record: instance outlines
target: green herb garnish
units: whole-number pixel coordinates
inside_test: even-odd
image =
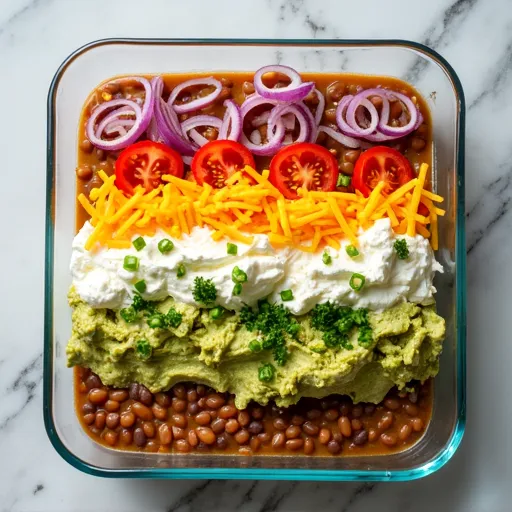
[[[324,251],[323,255],[322,256],[322,260],[325,265],[330,265],[332,262],[332,258],[327,251]]]
[[[280,296],[282,301],[290,301],[294,299],[293,293],[292,290],[288,289],[289,290],[284,290],[280,292]]]
[[[351,177],[347,175],[341,174],[339,174],[336,185],[338,187],[348,187],[351,183]]]
[[[247,282],[248,278],[247,274],[237,266],[235,266],[232,271],[232,281],[235,283],[243,283]]]
[[[260,381],[265,382],[269,382],[274,378],[275,370],[274,366],[270,363],[266,363],[259,367],[258,372],[258,377]]]
[[[236,256],[238,248],[237,245],[229,242],[227,244],[227,254]]]
[[[240,283],[236,283],[233,288],[232,293],[232,295],[237,296],[241,294],[242,290],[242,284]]]
[[[260,342],[257,340],[252,340],[249,344],[249,349],[253,352],[261,352],[263,349],[261,342]]]
[[[166,321],[164,315],[160,314],[157,314],[150,316],[147,321],[149,327],[154,328],[163,328],[165,327]]]
[[[144,339],[142,339],[137,341],[136,348],[136,352],[139,358],[146,360],[150,358],[152,354],[152,348],[148,341]]]
[[[211,279],[205,279],[202,277],[196,277],[194,280],[193,296],[195,301],[202,304],[206,305],[210,305],[216,301],[217,295],[217,291],[215,285]]]
[[[137,271],[139,267],[139,260],[136,256],[128,255],[124,257],[123,268],[128,271]]]
[[[359,291],[364,287],[365,281],[365,277],[361,274],[357,273],[353,273],[351,277],[349,283],[350,287],[355,291]]]
[[[182,322],[182,314],[178,312],[173,308],[171,307],[167,313],[166,315],[166,319],[169,326],[173,328],[176,328],[180,326]]]
[[[163,254],[170,252],[174,247],[174,243],[169,239],[162,239],[158,244],[158,250]]]
[[[210,317],[214,320],[218,320],[223,316],[224,312],[224,308],[220,306],[218,306],[216,307],[211,309],[210,312]]]
[[[403,260],[407,259],[409,256],[409,251],[407,243],[408,242],[404,239],[397,239],[394,243],[394,248],[397,254],[398,259]]]
[[[132,243],[135,249],[138,251],[142,250],[146,245],[146,244],[145,240],[141,237],[140,236],[134,240],[133,241]]]
[[[134,288],[140,293],[144,293],[146,290],[147,286],[145,280],[140,280],[134,284]]]
[[[137,321],[138,320],[138,316],[136,311],[131,305],[130,307],[121,309],[120,311],[120,315],[123,320],[127,323],[133,323]]]
[[[186,273],[186,269],[184,265],[180,263],[177,267],[176,270],[176,274],[177,278],[181,278],[185,276]]]
[[[347,253],[349,257],[353,258],[358,256],[360,254],[357,248],[353,245],[350,245],[346,246],[346,253]]]

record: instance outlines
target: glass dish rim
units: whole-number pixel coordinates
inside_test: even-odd
[[[461,82],[451,65],[436,51],[418,42],[399,39],[287,39],[199,38],[106,38],[90,42],[73,51],[60,65],[51,82],[47,99],[47,167],[46,190],[45,260],[43,384],[43,412],[45,428],[51,443],[64,460],[76,468],[88,474],[110,478],[221,479],[293,480],[316,481],[409,481],[424,477],[440,469],[449,461],[461,443],[465,428],[466,416],[466,250],[465,239],[465,175],[464,160],[465,138],[465,99]],[[52,415],[53,337],[53,296],[54,228],[53,224],[54,194],[55,93],[61,78],[70,64],[81,55],[94,48],[110,44],[228,46],[232,45],[247,46],[253,45],[272,46],[353,46],[377,47],[394,46],[409,48],[426,54],[443,69],[448,76],[455,90],[459,113],[456,128],[457,139],[456,158],[457,194],[455,259],[457,266],[456,284],[458,292],[456,298],[456,317],[458,329],[456,333],[457,389],[457,420],[450,440],[435,457],[420,467],[403,470],[342,470],[291,469],[231,468],[161,468],[107,469],[95,467],[76,456],[66,447],[57,434]]]

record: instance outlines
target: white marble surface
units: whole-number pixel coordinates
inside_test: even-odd
[[[512,359],[509,318],[511,305],[512,273],[510,266],[512,210],[512,131],[509,124],[512,114],[512,5],[508,0],[433,0],[418,2],[411,0],[350,2],[309,0],[248,1],[238,0],[195,1],[161,0],[0,0],[0,96],[3,100],[0,133],[2,247],[0,251],[1,286],[0,399],[0,511],[61,512],[102,511],[272,511],[336,510],[354,512],[370,510],[427,512],[433,510],[503,512],[512,510],[512,446],[510,430],[512,418],[507,370]],[[468,107],[466,148],[468,260],[468,402],[467,431],[461,448],[447,467],[425,480],[401,484],[366,484],[227,481],[133,481],[100,479],[82,474],[63,461],[49,443],[42,422],[42,354],[46,95],[50,81],[59,64],[72,50],[94,39],[119,36],[139,37],[402,38],[424,42],[442,53],[456,69],[465,89]]]

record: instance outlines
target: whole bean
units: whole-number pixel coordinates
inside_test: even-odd
[[[149,441],[148,441],[146,446],[146,450],[150,452],[157,452],[159,449],[159,445],[155,440],[151,440]]]
[[[120,418],[119,414],[115,412],[112,412],[107,415],[106,419],[106,423],[107,427],[113,430],[119,425]]]
[[[138,427],[139,428],[136,428],[134,432],[133,437],[135,443],[138,447],[142,447],[146,444],[147,440],[146,436],[142,428]]]
[[[190,451],[190,444],[184,439],[178,439],[174,444],[174,448],[175,446],[176,450],[182,453],[186,453]]]
[[[336,123],[336,109],[334,108],[330,108],[332,109],[326,109],[324,112],[324,116],[326,121],[330,123]]]
[[[226,424],[226,420],[219,418],[218,418],[211,422],[211,428],[215,434],[221,434],[225,429]],[[250,426],[249,429],[250,431]]]
[[[402,105],[400,101],[396,101],[396,102],[391,103],[390,108],[389,119],[392,120],[398,119],[402,113],[403,110]]]
[[[120,406],[119,402],[118,402],[114,400],[107,400],[104,406],[105,409],[109,412],[114,412],[118,410],[119,410]]]
[[[129,395],[127,390],[123,389],[113,389],[109,391],[109,396],[110,400],[113,400],[119,402],[123,402],[128,399]]]
[[[172,429],[172,435],[174,439],[185,439],[186,437],[186,432],[185,430],[181,428],[176,426],[172,426],[171,431]]]
[[[345,84],[340,81],[336,81],[331,84],[327,87],[326,94],[328,101],[337,102],[342,98],[345,92]]]
[[[149,421],[145,421],[142,425],[143,430],[145,435],[149,438],[153,438],[155,435],[156,431],[154,423]]]
[[[423,150],[425,148],[426,144],[426,143],[425,139],[418,137],[412,137],[410,144],[411,144],[411,148],[415,151],[419,152]]]
[[[352,415],[354,418],[358,418],[361,417],[364,411],[363,406],[360,404],[356,404],[352,409]]]
[[[352,434],[352,428],[350,419],[346,416],[341,416],[338,420],[338,426],[343,436],[347,438],[350,438]]]
[[[189,402],[187,407],[187,411],[188,411],[190,415],[195,415],[199,413],[200,411],[200,407],[198,403],[199,402]]]
[[[400,408],[400,403],[398,399],[394,398],[388,398],[384,400],[384,406],[390,410],[396,410]]]
[[[244,93],[246,96],[249,95],[253,94],[255,91],[255,89],[253,83],[248,81],[245,81],[243,84],[242,89]]]
[[[356,419],[352,419],[351,424],[353,430],[358,431],[362,429],[363,428],[363,424],[362,423],[359,419],[355,418]]]
[[[406,441],[408,439],[412,432],[412,427],[408,424],[404,424],[400,429],[398,434],[398,438],[402,441]]]
[[[152,405],[151,409],[153,413],[153,414],[157,419],[161,421],[165,421],[167,419],[167,415],[168,413],[167,408],[163,407],[156,402]]]
[[[198,385],[196,388],[196,390],[198,394],[198,396],[203,397],[206,393],[206,387],[203,385]]]
[[[217,437],[216,444],[217,448],[224,450],[228,447],[228,440],[225,434],[222,434]]]
[[[82,407],[82,412],[84,415],[87,414],[94,413],[96,410],[96,406],[95,406],[89,402],[86,402]]]
[[[169,445],[172,441],[172,433],[171,429],[168,424],[164,423],[159,426],[158,431],[158,437],[161,445]]]
[[[92,388],[88,394],[88,398],[91,403],[98,405],[103,404],[106,402],[108,395],[107,391],[103,389],[99,388]]]
[[[220,409],[218,413],[218,417],[224,419],[234,418],[237,414],[237,410],[235,406],[231,405],[225,405],[220,408]]]
[[[260,449],[261,445],[261,440],[256,436],[252,436],[250,440],[250,447],[253,453],[255,453]]]
[[[196,389],[192,388],[187,391],[187,400],[190,402],[197,402],[197,401],[199,398]]]
[[[320,410],[316,409],[312,409],[308,411],[307,414],[308,419],[313,420],[317,419],[321,416],[322,412]]]
[[[418,401],[418,394],[416,391],[412,391],[414,392],[409,393],[408,399],[412,404],[416,404]]]
[[[262,407],[254,407],[251,412],[251,415],[254,419],[259,420],[263,418],[264,416],[265,411],[264,410]]]
[[[328,409],[324,414],[326,420],[330,421],[334,421],[338,418],[339,414],[338,410],[333,408],[332,409]]]
[[[236,441],[239,445],[245,444],[249,441],[250,435],[248,431],[244,428],[240,430],[234,435],[235,442]]]
[[[378,437],[378,433],[376,429],[370,428],[368,432],[368,438],[369,442],[374,442]]]
[[[353,440],[354,444],[361,446],[367,443],[368,441],[369,435],[367,430],[363,429],[358,432],[354,435]]]
[[[128,445],[132,443],[133,438],[133,434],[131,430],[124,428],[120,431],[120,438],[121,442],[125,445]]]
[[[372,104],[377,108],[382,108],[383,102],[382,98],[379,96],[373,96],[369,98]]]
[[[418,417],[411,419],[411,425],[412,427],[415,432],[419,432],[423,430],[424,426],[424,423],[422,419]]]
[[[262,444],[267,444],[271,441],[272,437],[272,435],[268,432],[263,432],[259,434],[258,433],[258,438],[261,440]]]
[[[308,437],[307,437],[304,442],[304,454],[306,455],[310,455],[314,452],[315,448],[314,440],[312,438]]]
[[[117,433],[112,431],[113,430],[108,430],[110,431],[105,432],[103,438],[107,444],[114,447],[118,440],[118,435]]]
[[[240,426],[237,420],[235,419],[229,419],[226,424],[225,431],[230,434],[233,434],[239,430]]]
[[[174,425],[180,428],[186,428],[188,424],[188,420],[184,414],[173,414],[171,418]]]
[[[336,441],[341,444],[343,442],[343,438],[342,433],[336,430],[333,430],[332,433],[332,438],[335,442]]]
[[[322,428],[319,433],[319,442],[324,445],[328,444],[330,440],[332,435],[331,430],[330,430],[326,428]]]
[[[280,418],[275,418],[273,421],[273,425],[276,430],[283,431],[288,427],[288,423],[286,422],[284,418],[282,418],[278,417]]]
[[[418,406],[412,404],[406,403],[405,405],[404,403],[404,409],[408,415],[413,417],[418,415],[419,410]]]
[[[90,154],[91,153],[93,149],[93,145],[92,144],[88,139],[85,139],[80,142],[80,149],[84,152],[88,154]]]
[[[327,445],[327,450],[332,454],[337,454],[341,451],[342,447],[340,443],[334,440],[331,440]]]
[[[185,399],[187,395],[186,387],[182,384],[177,384],[179,385],[174,386],[173,391],[174,396],[179,399]]]
[[[304,446],[304,440],[301,438],[293,438],[295,439],[290,439],[286,441],[286,448],[291,451],[296,451],[300,449]]]
[[[195,447],[199,444],[199,439],[197,434],[195,430],[190,430],[187,437],[189,442],[190,446]]]
[[[307,434],[313,436],[314,436],[318,435],[319,431],[319,427],[310,421],[306,421],[302,426],[302,430]]]
[[[353,174],[354,170],[354,164],[353,164],[350,162],[342,162],[339,166],[339,170],[343,173],[350,176],[351,175]]]
[[[352,410],[352,404],[348,402],[343,402],[340,407],[340,414],[343,416],[349,416]]]
[[[143,404],[139,402],[134,402],[132,405],[132,410],[136,416],[142,420],[147,421],[149,421],[153,419],[153,414],[150,408]]]
[[[155,400],[158,405],[163,408],[169,408],[171,405],[172,401],[168,394],[161,392],[160,392],[155,395]]]
[[[133,412],[128,411],[121,414],[120,419],[121,426],[127,428],[132,427],[135,422],[135,416]]]
[[[362,151],[358,150],[349,150],[344,153],[344,155],[345,161],[350,163],[355,164],[359,157]]]
[[[378,423],[378,429],[381,430],[386,430],[392,425],[394,420],[394,416],[392,412],[387,412],[382,415],[382,416]]]
[[[197,403],[199,407],[199,408],[203,409],[206,408],[206,397],[202,397],[198,399]]]
[[[205,411],[201,412],[195,416],[195,420],[197,424],[202,426],[206,425],[210,423],[212,418],[211,417],[209,413]]]
[[[288,440],[289,439],[293,439],[298,438],[301,434],[301,428],[295,425],[291,425],[286,429],[285,434]]]
[[[283,447],[286,441],[286,438],[284,432],[279,432],[275,433],[272,439],[272,446],[274,449],[278,449]]]
[[[175,397],[172,400],[172,408],[178,413],[184,412],[187,408],[187,403],[184,399],[180,399]]]
[[[256,435],[262,432],[264,427],[263,428],[263,423],[260,421],[253,421],[248,425],[248,430],[251,434]]]
[[[87,413],[89,414],[85,414],[83,418],[84,422],[86,425],[90,425],[94,423],[95,421],[96,416],[95,413]]]
[[[248,412],[244,410],[245,411],[240,411],[238,415],[238,423],[243,427],[249,425],[251,419],[249,414]]]
[[[101,430],[105,427],[106,421],[106,412],[101,410],[96,413],[96,416],[94,424],[97,429]]]
[[[87,377],[87,378],[85,382],[86,385],[88,390],[91,390],[95,388],[101,388],[102,383],[100,379],[97,375],[93,374],[92,374]]]
[[[153,396],[151,392],[144,386],[140,384],[139,392],[140,400],[143,404],[147,406],[151,406],[153,402]]]
[[[225,403],[225,399],[221,396],[217,394],[213,394],[208,396],[206,400],[206,404],[209,408],[214,409],[218,409],[224,405]]]
[[[375,405],[371,404],[369,404],[364,407],[364,411],[366,415],[371,416],[375,411]]]
[[[133,400],[134,400],[138,401],[140,396],[139,394],[140,386],[138,383],[132,383],[129,387],[129,397]]]
[[[383,433],[380,435],[380,439],[383,444],[389,447],[395,446],[397,442],[397,438],[395,434],[391,434]]]

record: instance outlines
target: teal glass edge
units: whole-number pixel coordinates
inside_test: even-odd
[[[466,420],[466,252],[465,229],[465,98],[461,82],[452,66],[436,51],[420,43],[406,40],[390,39],[369,40],[319,39],[290,39],[284,40],[268,39],[162,39],[113,38],[94,41],[77,49],[66,58],[56,72],[50,85],[47,102],[47,151],[45,257],[43,387],[43,412],[45,428],[50,441],[61,457],[73,466],[87,474],[110,478],[181,479],[243,479],[317,481],[409,481],[425,477],[440,469],[450,460],[462,441]],[[456,282],[458,292],[456,300],[457,336],[457,421],[450,442],[438,453],[437,457],[420,467],[408,470],[386,471],[314,470],[290,469],[224,468],[162,468],[111,470],[101,469],[86,463],[68,450],[57,434],[53,420],[51,408],[52,376],[53,287],[54,235],[53,215],[54,211],[54,151],[55,133],[54,98],[60,78],[70,63],[86,51],[102,45],[123,43],[149,45],[164,44],[173,45],[275,45],[290,46],[299,45],[322,46],[401,46],[414,49],[431,57],[449,76],[457,95],[459,109],[456,129],[458,144],[456,157],[457,189],[456,242],[455,255],[458,268]]]

